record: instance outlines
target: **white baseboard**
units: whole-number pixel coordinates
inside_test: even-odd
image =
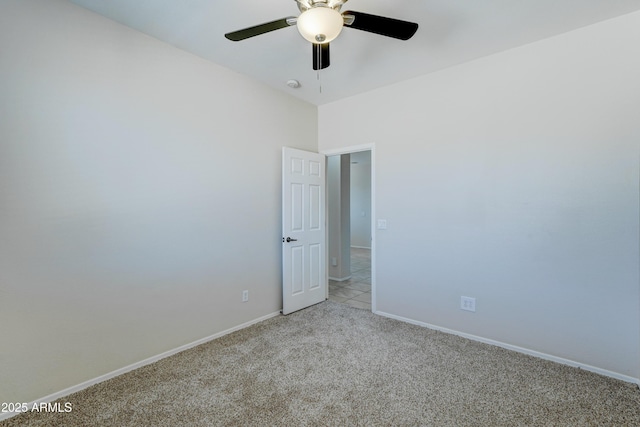
[[[342,278],[336,278],[329,276],[328,279],[334,281],[343,282],[341,281],[346,281],[352,278],[352,277],[350,274],[349,276]]]
[[[193,342],[159,354],[103,375],[57,392],[28,403],[28,407],[32,408],[34,404],[48,403],[69,395],[80,391],[89,387],[158,361],[165,358],[213,340],[271,318],[281,315],[280,311],[261,317]],[[0,421],[19,415],[19,412],[8,412],[6,413],[0,413]]]
[[[605,376],[636,384],[640,386],[640,379],[578,362],[529,349],[505,343],[458,331],[423,322],[403,317],[380,311],[374,311],[375,314],[434,330],[455,335],[475,341],[484,343],[543,359],[578,368]]]
[[[371,247],[361,246],[357,246],[351,245],[353,246],[349,246],[352,248],[361,249],[369,249],[370,251]]]

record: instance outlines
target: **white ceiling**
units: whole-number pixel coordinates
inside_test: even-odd
[[[331,44],[331,66],[319,72],[312,70],[311,48],[293,26],[239,42],[231,42],[224,37],[225,33],[289,16],[300,15],[294,0],[72,0],[71,1],[123,24],[214,62],[261,81],[275,88],[317,105],[323,104],[373,89],[592,24],[640,9],[640,0],[349,0],[341,11],[352,10],[416,22],[421,26],[410,41],[402,41],[348,28]],[[285,86],[288,79],[297,79],[302,85],[297,90]]]

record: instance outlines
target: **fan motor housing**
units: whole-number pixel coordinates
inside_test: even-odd
[[[303,12],[307,10],[311,9],[315,7],[328,7],[338,11],[340,11],[342,5],[348,0],[295,0],[300,11]]]

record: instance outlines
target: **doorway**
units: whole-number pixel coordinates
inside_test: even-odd
[[[375,312],[375,272],[374,203],[374,146],[358,147],[337,152],[325,152],[327,159],[327,228],[328,300]]]

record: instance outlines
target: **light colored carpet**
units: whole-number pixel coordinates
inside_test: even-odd
[[[298,426],[522,426],[640,426],[640,392],[635,385],[476,342],[378,316],[366,311],[331,302],[326,302],[294,314],[274,318],[84,390],[60,400],[74,405],[72,413],[52,414],[27,413],[5,421],[2,426],[30,425],[35,426],[265,426],[269,425]]]

